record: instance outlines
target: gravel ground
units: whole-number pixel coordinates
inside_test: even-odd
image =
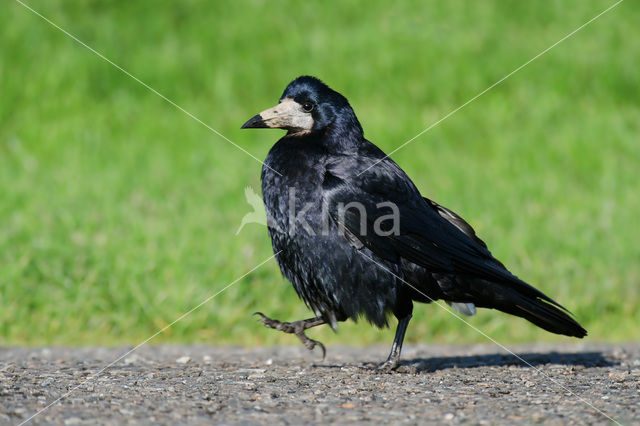
[[[100,369],[126,352],[129,348],[0,348],[0,424],[18,424],[75,387],[72,393],[33,419],[34,423],[75,424],[168,423],[212,424],[301,423],[445,423],[502,424],[544,422],[559,424],[613,423],[602,412],[623,424],[640,423],[640,344],[614,345],[520,345],[515,352],[533,365],[535,369],[489,345],[467,346],[407,346],[403,352],[403,361],[399,371],[390,374],[374,371],[372,363],[384,360],[388,348],[381,346],[361,348],[328,347],[327,359],[323,361],[302,347],[266,348],[241,348],[194,346],[145,346],[96,376]]]

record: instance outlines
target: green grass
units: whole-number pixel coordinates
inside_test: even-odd
[[[250,210],[244,199],[244,186],[259,188],[260,164],[19,5],[8,0],[0,8],[0,344],[137,344],[272,254],[265,228],[250,224],[236,237],[241,217]],[[370,139],[389,152],[606,8],[614,1],[466,2],[308,2],[243,1],[235,2],[31,1],[30,5],[261,159],[282,132],[238,130],[243,121],[276,102],[288,82],[299,74],[315,74],[349,98]],[[631,340],[640,337],[640,184],[640,72],[639,4],[628,0],[392,156],[425,194],[465,216],[511,270],[572,310],[590,333],[590,340]],[[297,344],[292,337],[264,329],[249,317],[256,309],[285,320],[306,317],[308,313],[272,260],[156,338],[156,342],[204,342],[214,344]],[[486,339],[436,306],[418,306],[406,339],[412,342],[482,342]],[[514,317],[484,309],[469,322],[502,342],[562,339]],[[391,341],[393,333],[349,322],[336,335],[325,329],[311,333],[327,343],[360,344]]]

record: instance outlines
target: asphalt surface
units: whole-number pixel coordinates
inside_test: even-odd
[[[385,358],[388,348],[381,346],[361,348],[328,347],[325,361],[302,347],[266,348],[243,348],[188,346],[144,346],[101,373],[96,373],[131,348],[0,348],[0,424],[20,424],[58,398],[64,397],[29,421],[36,424],[119,424],[128,423],[155,424],[305,424],[309,423],[478,424],[548,423],[555,424],[613,424],[612,418],[623,424],[640,423],[640,347],[639,343],[620,345],[532,345],[512,348],[533,367],[491,345],[467,346],[410,346],[405,348],[400,369],[392,374],[375,371],[374,365]]]

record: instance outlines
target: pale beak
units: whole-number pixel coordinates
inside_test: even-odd
[[[308,131],[313,128],[314,120],[310,113],[303,111],[302,106],[292,99],[287,98],[282,100],[279,104],[256,115],[243,124],[241,128],[279,128],[288,130],[294,132]]]

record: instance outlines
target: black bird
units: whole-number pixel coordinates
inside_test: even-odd
[[[463,314],[474,315],[476,307],[495,309],[524,318],[549,332],[582,338],[588,333],[555,301],[509,272],[501,262],[495,259],[470,225],[454,212],[424,197],[401,168],[372,143],[365,139],[361,125],[346,98],[314,77],[300,76],[288,84],[277,106],[264,111],[247,121],[241,128],[280,128],[288,131],[271,149],[262,168],[262,190],[272,245],[282,272],[317,317],[293,322],[281,322],[257,313],[265,326],[297,335],[307,348],[312,349],[318,344],[325,354],[324,345],[305,336],[305,329],[328,323],[336,330],[337,322],[362,316],[378,327],[387,326],[387,318],[391,313],[399,320],[390,355],[380,368],[393,369],[397,367],[405,332],[412,315],[413,301],[427,303],[441,299]]]

